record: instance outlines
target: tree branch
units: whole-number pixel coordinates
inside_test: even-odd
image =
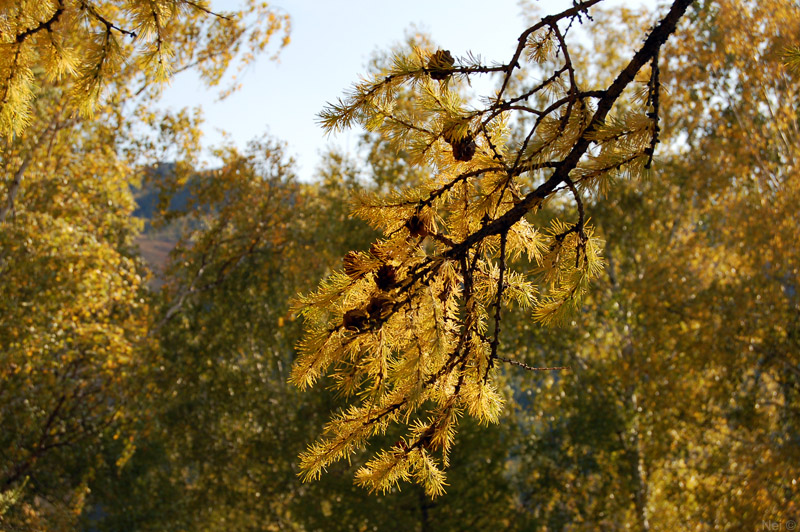
[[[27,30],[16,36],[16,42],[20,44],[25,41],[28,37],[44,29],[51,32],[51,25],[57,22],[61,15],[63,14],[64,10],[63,0],[59,0],[57,9],[49,19],[40,23],[36,26]]]
[[[589,125],[565,159],[560,162],[558,167],[550,178],[503,215],[483,227],[443,254],[450,258],[456,257],[479,242],[490,236],[496,235],[506,231],[555,190],[558,185],[565,181],[571,171],[575,169],[592,142],[591,135],[603,123],[614,104],[642,66],[652,59],[660,47],[675,30],[677,23],[693,0],[676,0],[668,13],[653,30],[628,64],[606,90],[604,96],[599,100],[597,109]]]
[[[531,366],[522,362],[500,356],[497,356],[496,359],[513,365],[518,366],[530,371],[545,371],[568,370],[572,369],[568,366],[544,367],[539,367]]]

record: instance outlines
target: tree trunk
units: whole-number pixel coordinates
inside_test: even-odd
[[[631,431],[629,453],[634,482],[634,500],[639,528],[642,532],[649,532],[650,528],[647,505],[648,499],[647,473],[643,453],[643,447],[640,435],[638,402],[635,390],[630,396],[630,401],[633,411],[633,423]]]

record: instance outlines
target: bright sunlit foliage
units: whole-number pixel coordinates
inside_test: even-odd
[[[32,120],[32,104],[42,79],[68,85],[70,109],[76,109],[85,115],[90,115],[107,86],[118,81],[121,70],[136,67],[136,78],[129,81],[143,87],[154,87],[167,80],[170,74],[189,68],[197,68],[206,82],[213,85],[219,82],[229,63],[238,60],[242,68],[265,48],[273,35],[283,33],[283,45],[288,44],[288,15],[277,13],[266,4],[250,0],[244,9],[229,13],[213,13],[205,3],[186,0],[109,1],[69,0],[21,0],[3,3],[0,27],[0,136],[19,135]]]
[[[350,93],[321,112],[321,124],[330,131],[358,124],[381,135],[397,149],[406,150],[412,163],[433,167],[433,177],[417,187],[357,198],[354,213],[384,234],[366,253],[349,253],[344,259],[344,270],[326,279],[317,291],[299,299],[297,303],[307,328],[291,380],[303,389],[330,372],[336,387],[356,399],[327,423],[324,436],[300,457],[305,479],[317,479],[325,468],[365,447],[369,439],[401,425],[407,428],[393,447],[381,450],[356,473],[356,483],[382,492],[411,479],[423,485],[428,495],[441,495],[456,426],[465,413],[483,422],[496,422],[503,403],[495,385],[503,311],[510,302],[532,309],[533,319],[544,325],[563,323],[579,305],[592,280],[603,271],[601,246],[587,220],[582,196],[608,187],[605,181],[620,176],[639,176],[651,166],[654,146],[658,139],[658,52],[691,2],[678,0],[645,39],[644,44],[609,87],[596,88],[573,63],[564,33],[588,16],[594,1],[588,1],[534,24],[520,36],[518,49],[507,64],[488,66],[471,57],[454,59],[449,51],[417,49],[395,56],[391,67],[354,86]],[[538,227],[524,219],[563,192],[572,196],[578,214],[570,221],[554,220],[549,227]],[[458,89],[470,76],[499,73],[500,89],[476,107],[463,100]],[[613,107],[641,69],[648,88],[645,100],[627,111]],[[412,109],[395,105],[401,88],[410,87],[414,103]],[[532,264],[533,277],[514,270],[514,263],[522,256]],[[531,119],[519,135],[512,135],[511,124]],[[519,78],[541,80],[519,87]]]

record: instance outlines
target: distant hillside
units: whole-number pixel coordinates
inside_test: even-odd
[[[158,183],[168,176],[174,171],[175,163],[160,163],[153,169],[149,170],[148,176],[143,180],[141,188],[137,188],[132,191],[137,204],[137,208],[132,215],[149,221],[153,218],[158,203],[159,191]],[[170,203],[169,210],[179,210],[186,207],[190,194],[188,189],[185,186],[174,194]]]
[[[132,191],[137,207],[132,215],[145,221],[144,232],[135,239],[141,255],[151,267],[156,276],[153,286],[157,288],[161,283],[159,278],[163,275],[169,254],[175,246],[179,238],[182,227],[181,222],[175,222],[157,229],[153,228],[151,222],[155,215],[158,204],[159,192],[159,183],[173,172],[175,167],[175,163],[160,163],[154,168],[148,171],[151,173],[142,180],[142,186]],[[185,187],[175,192],[170,202],[169,210],[180,210],[185,208],[190,197],[190,191]]]

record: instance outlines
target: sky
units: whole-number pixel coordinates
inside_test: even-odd
[[[278,62],[270,61],[267,53],[248,69],[242,78],[242,88],[224,101],[217,100],[219,89],[206,90],[192,73],[182,73],[175,77],[163,95],[163,105],[171,108],[202,106],[204,118],[204,143],[206,147],[221,144],[224,130],[236,145],[244,147],[248,141],[267,133],[287,143],[288,153],[296,159],[299,177],[305,181],[312,180],[322,154],[332,145],[351,153],[355,148],[358,132],[327,136],[317,124],[316,117],[328,101],[334,101],[366,72],[366,66],[371,54],[402,41],[405,34],[413,25],[432,36],[434,41],[457,57],[470,51],[479,55],[487,62],[507,62],[513,54],[519,34],[526,28],[518,0],[406,0],[394,2],[378,2],[374,0],[281,0],[270,5],[289,14],[292,20],[291,43],[282,51]],[[572,0],[536,0],[530,2],[544,14],[561,11],[572,6]],[[214,9],[229,10],[237,8],[235,0],[218,0],[211,3]]]

